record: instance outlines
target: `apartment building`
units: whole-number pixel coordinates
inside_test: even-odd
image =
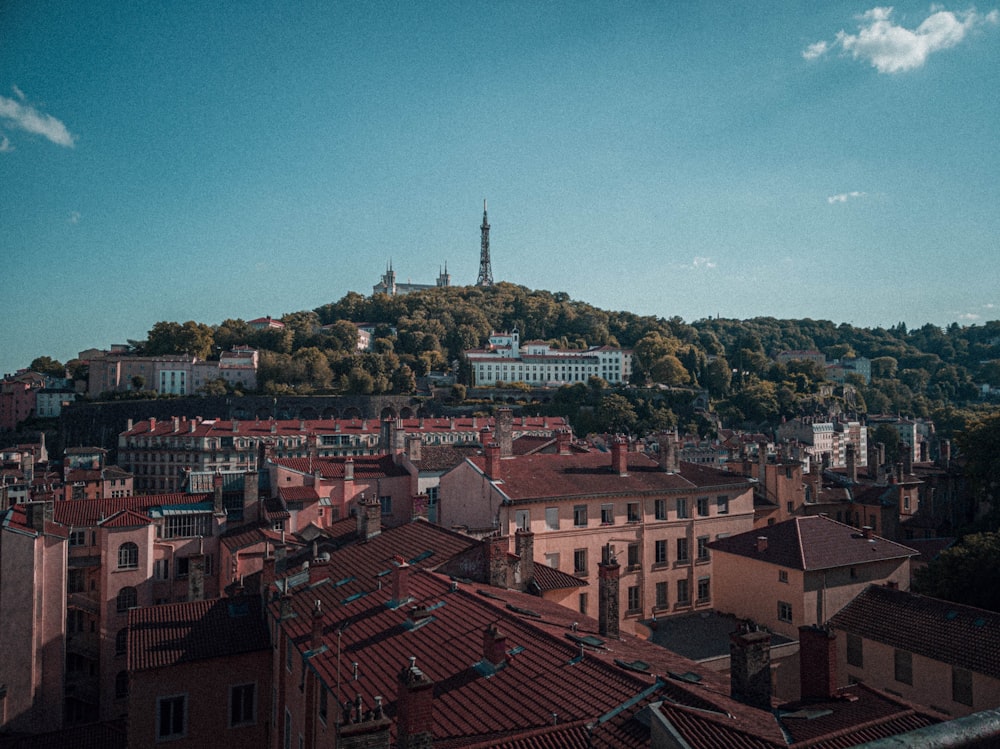
[[[89,361],[88,397],[96,399],[105,392],[120,392],[139,389],[154,390],[160,394],[181,395],[195,394],[208,383],[221,379],[230,385],[245,390],[254,390],[257,386],[256,374],[259,358],[256,350],[244,347],[238,347],[220,354],[219,361],[205,361],[190,355],[139,356],[119,353],[93,352]]]
[[[624,629],[632,632],[643,619],[712,607],[714,599],[712,590],[713,564],[708,542],[753,528],[753,494],[750,481],[741,476],[677,460],[674,441],[661,436],[659,457],[631,451],[621,439],[614,443],[610,452],[571,450],[567,433],[557,454],[517,455],[506,452],[497,441],[487,444],[482,455],[468,458],[440,478],[439,523],[479,534],[497,533],[513,538],[518,528],[533,532],[535,556],[549,566],[587,580],[595,579],[599,563],[616,557],[623,569],[619,594]],[[587,615],[596,617],[599,603],[589,590],[579,590],[567,605]]]

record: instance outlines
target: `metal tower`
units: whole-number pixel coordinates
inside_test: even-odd
[[[491,267],[489,243],[489,233],[490,227],[487,217],[487,203],[484,198],[484,208],[483,219],[481,227],[481,253],[479,274],[477,279],[476,286],[484,287],[493,285],[493,279]]]

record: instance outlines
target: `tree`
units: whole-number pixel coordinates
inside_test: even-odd
[[[965,477],[977,498],[990,503],[994,514],[1000,514],[1000,507],[997,503],[998,495],[1000,491],[1000,413],[994,413],[979,420],[957,435],[958,445],[966,461],[964,472]]]
[[[1000,612],[1000,534],[989,532],[966,536],[960,543],[944,551],[926,567],[916,569],[914,579],[914,590],[919,593],[963,604]]]
[[[899,434],[894,428],[887,424],[879,424],[872,432],[869,438],[869,444],[875,444],[882,443],[885,448],[886,463],[890,465],[893,465],[900,460],[901,454]]]
[[[636,411],[627,398],[618,394],[610,394],[602,398],[598,406],[596,415],[602,430],[615,433],[622,432],[629,432],[634,429],[637,418]]]
[[[66,366],[58,361],[46,356],[42,356],[33,360],[29,366],[29,371],[61,378],[66,377]]]
[[[131,383],[133,390],[138,391],[142,390],[144,388],[146,381],[144,376],[140,374],[135,374],[131,379]]]
[[[649,377],[655,382],[670,386],[687,385],[690,379],[688,371],[677,356],[669,354],[656,359],[648,369]]]

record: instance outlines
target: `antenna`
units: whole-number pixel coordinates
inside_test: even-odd
[[[484,287],[493,285],[493,279],[491,267],[489,243],[489,233],[490,227],[487,216],[487,202],[484,198],[484,208],[483,219],[481,227],[481,251],[479,275],[475,286]]]

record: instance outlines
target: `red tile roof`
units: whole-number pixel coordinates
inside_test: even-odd
[[[94,526],[115,514],[126,510],[146,515],[151,508],[170,505],[199,503],[212,500],[212,494],[197,494],[175,493],[174,494],[148,495],[109,499],[57,501],[54,508],[54,518],[57,523],[73,527]]]
[[[133,671],[270,649],[270,637],[264,620],[260,615],[260,600],[256,595],[171,604],[134,609],[129,612],[128,637],[128,670]]]
[[[148,515],[143,514],[130,510],[122,510],[102,521],[97,524],[104,528],[124,528],[137,527],[151,524],[152,520]]]
[[[1000,613],[880,586],[871,585],[831,619],[831,626],[868,639],[938,661],[970,670],[1000,680]]]
[[[269,527],[261,526],[249,527],[251,528],[242,527],[224,533],[220,539],[221,543],[232,552],[267,542],[272,543],[282,543],[282,534],[274,531]],[[286,538],[285,544],[291,540]]]
[[[446,471],[464,461],[466,457],[478,450],[478,445],[421,445],[421,459],[412,462],[420,472],[433,473]]]
[[[328,458],[274,458],[270,463],[305,474],[321,473],[323,479],[343,479],[347,457]],[[370,456],[352,456],[355,480],[372,480],[391,477],[407,476],[408,472],[402,467],[396,464],[392,456],[386,454]]]
[[[580,454],[535,454],[499,460],[500,491],[513,500],[543,497],[566,497],[625,492],[675,492],[709,488],[741,491],[751,488],[746,479],[711,467],[681,462],[679,473],[664,472],[655,460],[641,453],[628,452],[628,473],[623,477],[611,469],[611,454],[604,452],[589,452]],[[485,471],[486,459],[480,455],[468,460],[481,471]]]
[[[578,587],[587,587],[589,582],[544,564],[534,563],[534,583],[540,591],[559,590]]]
[[[313,502],[318,501],[320,497],[314,486],[283,486],[278,488],[279,496],[286,502],[294,501],[303,502]]]
[[[708,544],[711,549],[740,556],[756,559],[787,568],[811,571],[892,559],[903,559],[918,555],[915,550],[878,536],[867,538],[857,529],[821,515],[795,518],[770,526],[716,540]],[[766,549],[758,551],[758,537],[767,539]]]

